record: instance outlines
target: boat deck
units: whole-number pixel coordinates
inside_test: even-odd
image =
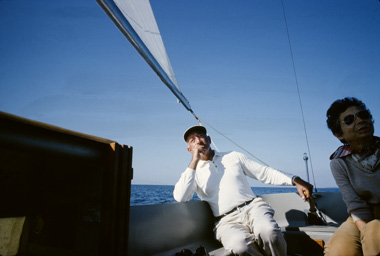
[[[211,256],[227,255],[220,243],[215,240],[213,233],[213,217],[209,207],[206,202],[195,201],[197,202],[178,203],[138,206],[131,206],[130,213],[130,230],[128,250],[128,255],[149,255],[164,256],[173,255],[183,249],[194,251],[202,244]],[[309,203],[303,201],[296,193],[275,194],[261,195],[276,211],[275,218],[281,228],[288,245],[288,255],[323,255],[323,246],[328,241],[338,225],[347,218],[346,208],[339,192],[317,193],[315,201],[328,224],[327,226],[311,225],[308,220]]]

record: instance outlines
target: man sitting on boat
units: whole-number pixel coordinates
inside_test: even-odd
[[[284,173],[267,166],[263,166],[251,160],[241,153],[232,151],[225,153],[216,152],[210,147],[211,141],[204,126],[192,126],[185,132],[184,138],[188,146],[187,150],[192,154],[192,159],[188,167],[182,174],[175,186],[173,194],[176,201],[181,202],[190,201],[195,191],[200,199],[208,202],[216,219],[215,233],[217,239],[221,242],[228,253],[240,255],[286,255],[286,243],[276,222],[273,218],[274,210],[265,201],[255,196],[247,180],[247,176],[265,183],[275,185],[296,185],[299,193],[304,200],[311,197],[313,186],[298,177]]]
[[[332,173],[336,182],[342,193],[343,199],[347,206],[347,210],[350,215],[346,221],[339,227],[327,244],[325,248],[325,255],[331,256],[372,255],[380,255],[380,138],[374,136],[374,129],[372,115],[363,102],[355,98],[345,98],[336,101],[331,105],[327,112],[327,125],[334,135],[344,144],[335,151],[330,157],[331,161],[330,164]]]

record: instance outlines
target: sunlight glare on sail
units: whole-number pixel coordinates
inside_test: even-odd
[[[163,41],[152,10],[149,0],[131,0],[127,1],[119,0],[114,0],[115,3],[144,43],[150,51],[154,57],[170,78],[175,85],[179,89],[170,61],[164,46]]]

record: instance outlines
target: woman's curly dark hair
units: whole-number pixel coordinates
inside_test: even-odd
[[[342,135],[342,132],[339,117],[340,119],[340,114],[347,110],[347,108],[352,107],[350,106],[355,106],[363,110],[367,110],[370,114],[370,118],[372,122],[374,121],[370,112],[367,108],[365,104],[361,101],[353,97],[345,97],[347,98],[337,100],[334,102],[332,104],[328,110],[326,114],[327,120],[326,120],[328,128],[331,130],[334,135],[338,135],[338,136]]]

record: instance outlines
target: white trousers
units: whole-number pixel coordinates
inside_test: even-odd
[[[226,251],[231,254],[242,255],[252,255],[259,256],[263,255],[286,256],[286,243],[279,227],[273,217],[274,211],[262,198],[256,198],[249,204],[240,208],[224,217],[217,222],[215,228],[216,237],[223,245]]]

